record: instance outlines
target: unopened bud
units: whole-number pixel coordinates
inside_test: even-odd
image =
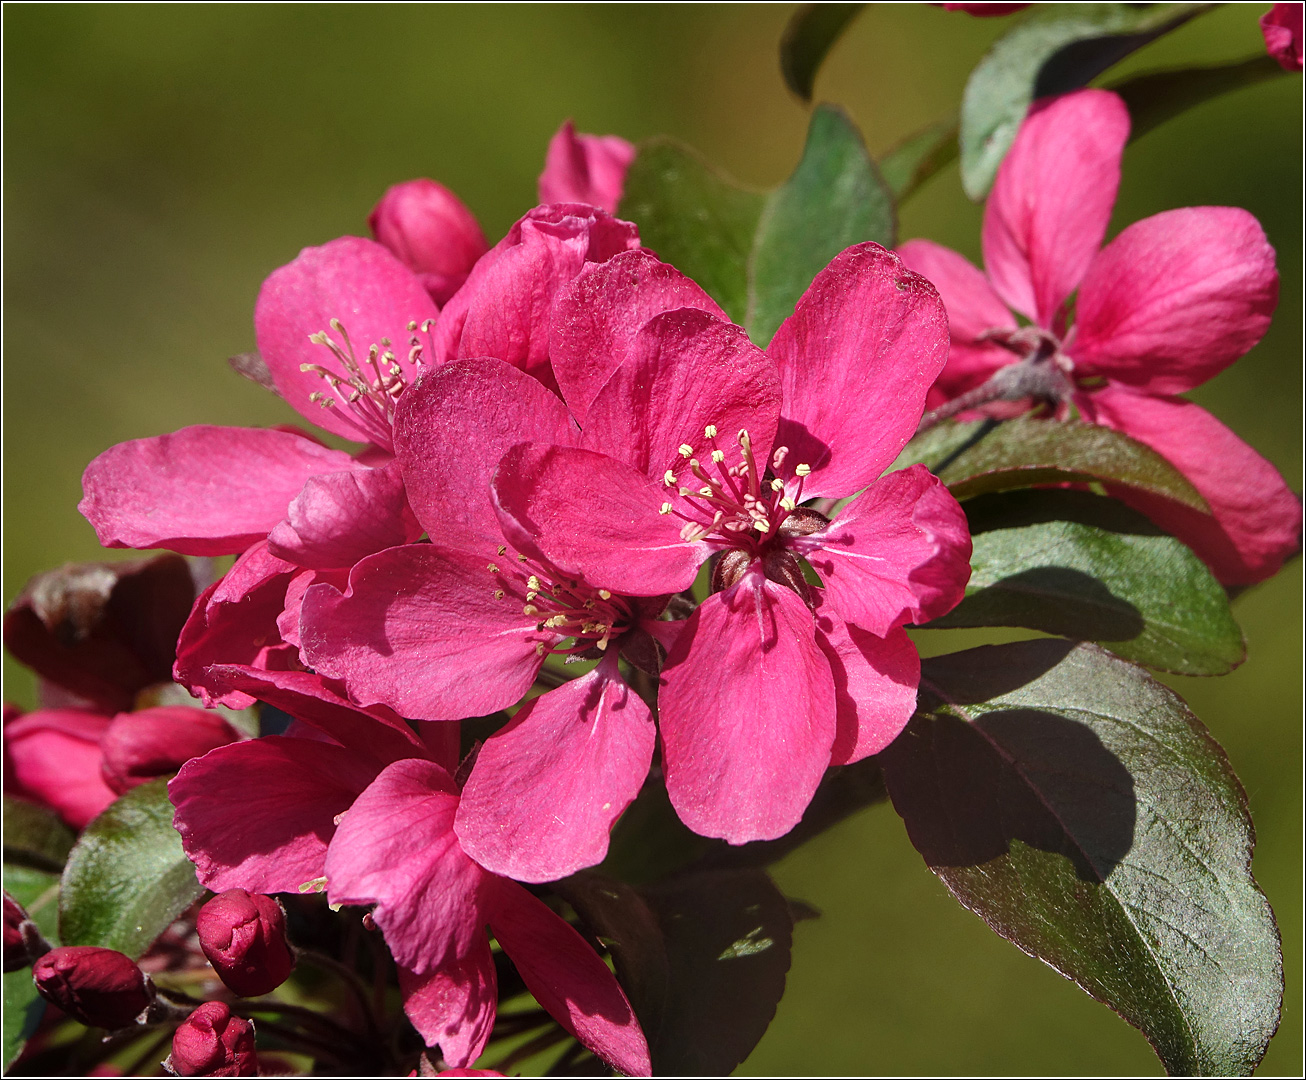
[[[395,185],[388,189],[369,217],[369,224],[377,240],[416,273],[436,303],[442,306],[464,281],[474,264],[489,249],[484,235],[474,216],[450,190],[428,179],[418,179]]]
[[[3,895],[4,915],[4,972],[10,972],[27,967],[37,958],[49,950],[49,946],[24,909],[6,891]]]
[[[56,947],[35,962],[33,976],[37,990],[49,1001],[73,1018],[88,1026],[115,1030],[130,1026],[154,999],[154,987],[148,977],[128,956],[114,950],[95,947]]]
[[[196,921],[196,930],[204,953],[225,985],[241,996],[256,996],[268,993],[286,981],[295,965],[286,938],[284,912],[276,900],[268,896],[232,889],[215,897],[201,908]]]
[[[200,1005],[177,1029],[174,1035],[171,1055],[164,1065],[180,1076],[258,1076],[258,1061],[255,1047],[254,1028],[251,1021],[233,1015],[229,1007],[221,1002],[211,1001]]]
[[[240,736],[219,714],[189,706],[162,706],[121,714],[111,722],[100,741],[103,758],[100,771],[109,787],[120,794],[153,778],[173,774],[188,761],[218,747],[237,740]]]

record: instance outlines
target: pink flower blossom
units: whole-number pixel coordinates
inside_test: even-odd
[[[484,234],[472,213],[449,189],[429,179],[417,179],[394,185],[387,190],[369,217],[369,225],[377,241],[386,247],[417,275],[437,305],[443,305],[463,283],[474,264],[489,249]]]
[[[1279,291],[1273,252],[1255,218],[1239,208],[1201,207],[1168,211],[1132,224],[1100,251],[1120,178],[1120,161],[1130,126],[1124,102],[1107,91],[1083,90],[1034,106],[1003,163],[985,210],[983,243],[987,277],[957,253],[922,239],[903,244],[902,259],[937,285],[947,305],[953,342],[949,362],[933,391],[936,401],[957,398],[1014,363],[1037,369],[1062,413],[1072,401],[1085,418],[1135,437],[1161,453],[1189,479],[1211,507],[1209,515],[1126,489],[1112,492],[1188,543],[1226,584],[1250,584],[1272,575],[1299,543],[1301,507],[1273,466],[1203,409],[1177,396],[1214,376],[1258,343],[1269,324]],[[1069,326],[1067,300],[1078,287],[1074,327]],[[1022,328],[1014,312],[1032,321]]]
[[[1297,72],[1303,71],[1303,10],[1306,5],[1295,3],[1277,3],[1261,17],[1259,21],[1268,52],[1286,71]]]
[[[568,119],[553,137],[548,148],[545,167],[538,182],[539,201],[543,204],[554,203],[587,203],[614,214],[623,192],[625,175],[636,154],[635,146],[620,137],[577,134],[572,122]]]

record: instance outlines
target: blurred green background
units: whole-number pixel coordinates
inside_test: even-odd
[[[252,305],[262,278],[305,246],[365,230],[366,213],[389,183],[425,174],[453,187],[479,217],[492,243],[531,204],[548,137],[569,116],[583,132],[679,136],[743,181],[769,186],[784,178],[801,150],[807,112],[783,90],[775,48],[793,6],[154,6],[7,6],[4,15],[4,600],[11,601],[31,574],[67,561],[102,557],[91,529],[76,513],[83,466],[110,444],[198,423],[267,424],[295,419],[281,403],[228,371],[224,358],[253,346]],[[952,901],[910,848],[893,809],[883,804],[833,830],[777,867],[779,885],[824,913],[799,927],[786,999],[743,1073],[1160,1073],[1142,1036],[1051,971],[1002,942]],[[1165,208],[1208,203],[1242,205],[1258,216],[1278,251],[1284,291],[1274,326],[1258,349],[1193,395],[1277,464],[1294,488],[1301,489],[1301,77],[1241,91],[1175,119],[1129,148],[1112,230]],[[1302,1039],[1301,562],[1236,601],[1251,656],[1231,677],[1172,681],[1225,746],[1247,789],[1260,840],[1254,867],[1284,930],[1288,986],[1284,1022],[1261,1072],[1300,1075]],[[835,50],[817,82],[817,98],[846,105],[874,153],[955,107],[969,71],[1008,19],[978,20],[923,5],[872,5]],[[1258,54],[1257,5],[1229,5],[1150,46],[1111,73]],[[955,165],[931,181],[902,211],[901,237],[928,236],[978,259],[981,210],[963,199]],[[5,658],[5,699],[33,704],[32,680]],[[921,634],[927,653],[976,644],[978,635]]]

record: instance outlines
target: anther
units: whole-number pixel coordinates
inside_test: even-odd
[[[518,561],[524,563],[528,561],[526,555],[519,553],[516,557]]]
[[[535,575],[530,575],[527,581],[528,589],[537,591],[541,589],[541,583],[539,578]]]
[[[505,595],[505,591],[501,589],[494,590],[494,597],[497,601],[503,599]]]
[[[496,550],[497,555],[501,556],[505,555],[507,550],[506,545],[499,545]]]
[[[406,330],[411,333],[417,331],[418,327],[418,322],[411,320],[406,324]]]
[[[811,472],[811,468],[809,464],[801,463],[795,466],[795,474],[800,477],[807,477]]]
[[[599,589],[598,591],[600,598],[606,601],[612,598],[612,594],[609,590],[603,589]]]
[[[711,458],[713,462],[719,464],[724,460],[724,452],[718,449],[712,451]]]
[[[681,456],[688,458],[693,454],[693,448],[688,444],[682,444],[678,447],[678,451]]]
[[[539,613],[539,609],[533,604],[526,604],[523,608],[523,614],[528,615],[534,615]]]
[[[784,446],[780,446],[774,451],[772,459],[772,469],[779,471],[788,452],[788,448]]]
[[[491,573],[500,573],[500,568],[494,563],[492,562],[487,564],[487,570]]]
[[[676,479],[674,474],[671,470],[667,470],[664,474],[664,483],[666,486],[670,486],[675,483]]]
[[[780,500],[780,506],[787,511],[791,512],[797,507],[795,502],[792,498],[786,497]]]
[[[671,503],[665,501],[660,508],[659,513],[664,515],[671,513],[673,508]]]
[[[715,438],[718,433],[717,427],[713,424],[708,424],[704,430],[705,437],[709,439]]]
[[[783,490],[784,485],[783,481],[778,478],[776,478],[771,481],[771,487],[772,491],[777,492]]]

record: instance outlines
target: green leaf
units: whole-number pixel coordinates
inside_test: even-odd
[[[1245,796],[1222,751],[1179,697],[1142,670],[1092,645],[1042,639],[936,657],[923,663],[921,712],[881,757],[890,794],[916,848],[962,904],[1027,953],[1046,962],[1143,1031],[1171,1074],[1251,1074],[1277,1026],[1283,985],[1278,933],[1269,906],[1250,873],[1253,833]]]
[[[996,501],[1016,504],[1001,527],[980,531],[983,524],[971,515],[974,549],[965,599],[951,612],[928,625],[938,627],[1021,626],[1080,640],[1096,641],[1120,656],[1165,671],[1193,675],[1224,675],[1245,659],[1245,647],[1240,629],[1230,613],[1227,594],[1187,545],[1155,528],[1146,518],[1115,500],[1075,491],[1031,491],[1009,496],[993,496],[970,503]],[[1101,524],[1088,524],[1073,517],[1096,517]]]
[[[1040,6],[995,43],[972,72],[963,95],[960,138],[962,181],[969,198],[980,202],[986,194],[1033,100],[1079,88],[1126,56],[1216,4],[1077,3]]]
[[[115,949],[136,958],[204,891],[182,849],[181,839],[172,825],[173,809],[167,794],[167,779],[160,778],[130,790],[90,823],[70,853],[63,875],[60,902],[60,936],[66,945],[91,945]]]
[[[5,796],[3,802],[4,859],[6,863],[17,863],[57,873],[61,870],[74,840],[74,833],[53,811],[19,799]]]
[[[627,177],[619,214],[639,225],[642,243],[701,285],[759,346],[765,346],[817,273],[843,249],[869,239],[892,247],[895,227],[892,200],[850,119],[837,107],[823,105],[814,110],[802,159],[786,183],[767,194],[743,188],[708,164],[695,151],[665,138],[642,143]]]
[[[895,201],[900,204],[933,175],[957,158],[959,151],[958,140],[959,122],[955,116],[933,123],[908,136],[883,154],[877,162],[881,174]]]
[[[944,481],[958,500],[984,493],[1070,481],[1096,481],[1119,485],[1158,495],[1205,513],[1210,509],[1191,483],[1160,455],[1142,443],[1111,429],[1077,421],[1059,422],[1026,416],[999,423],[985,420],[962,423],[945,420],[910,441],[891,468],[896,469],[923,462]]]
[[[3,1065],[6,1071],[22,1051],[27,1041],[35,1031],[44,1012],[46,1003],[36,991],[30,967],[3,974]]]
[[[804,5],[793,15],[782,36],[780,44],[780,66],[786,85],[805,102],[810,102],[816,74],[829,51],[842,35],[850,23],[865,7],[865,3],[814,3]]]
[[[640,891],[587,870],[553,886],[576,910],[590,930],[609,946],[617,973],[649,1042],[654,1075],[728,1075],[751,1051],[767,1029],[783,992],[791,954],[793,918],[788,903],[762,870],[695,872]]]

